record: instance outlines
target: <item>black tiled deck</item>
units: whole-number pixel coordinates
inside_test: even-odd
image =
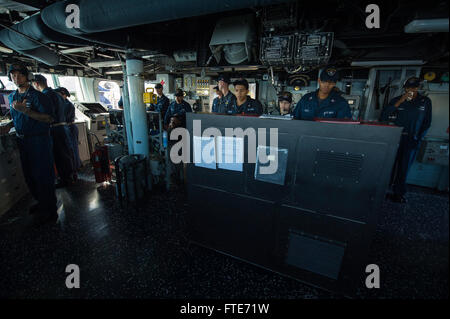
[[[60,205],[58,224],[32,228],[27,227],[30,218],[27,211],[32,199],[28,196],[0,219],[0,297],[13,298],[212,298],[299,299],[335,298],[339,296],[279,275],[210,250],[189,243],[187,236],[185,195],[183,191],[168,193],[154,191],[143,210],[121,209],[114,197],[114,187],[96,185],[91,175],[85,174],[77,185],[57,192]],[[379,265],[381,272],[381,289],[369,290],[363,287],[356,294],[360,298],[448,298],[449,197],[429,190],[411,187],[406,205],[384,202],[376,235],[369,254],[369,262]],[[66,276],[65,269],[68,264],[77,264],[81,269],[81,289],[67,289],[65,285]]]

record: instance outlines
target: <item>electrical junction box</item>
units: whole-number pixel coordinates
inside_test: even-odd
[[[203,78],[197,78],[196,81],[196,92],[198,96],[209,96],[210,92],[210,79],[209,77],[205,77]]]
[[[417,158],[419,162],[428,164],[432,164],[444,166],[449,166],[449,141],[438,141],[424,140],[421,145],[419,153]]]
[[[195,74],[184,74],[183,77],[183,85],[184,91],[189,92],[195,92],[197,88],[197,78]]]
[[[295,35],[285,35],[283,36],[275,36],[265,37],[261,39],[260,52],[260,56],[261,62],[265,65],[277,65],[281,66],[286,65],[293,65],[293,53],[295,42]]]
[[[330,32],[325,32],[323,33],[318,33],[308,34],[302,33],[296,35],[296,45],[294,53],[294,63],[297,65],[322,65],[327,64],[331,56],[333,44],[334,33]]]

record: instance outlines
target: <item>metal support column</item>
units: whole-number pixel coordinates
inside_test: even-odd
[[[127,57],[126,65],[127,73],[128,91],[129,95],[130,107],[131,123],[133,139],[133,154],[141,154],[149,158],[149,139],[146,110],[145,105],[143,102],[144,84],[144,80],[142,76],[143,68],[143,61],[134,57]]]
[[[127,73],[125,65],[123,63],[122,67],[124,76],[123,93],[122,100],[123,98],[124,117],[125,127],[127,142],[128,150],[128,154],[132,154],[134,153],[133,142],[133,136],[131,118],[131,112],[129,96],[128,85]]]

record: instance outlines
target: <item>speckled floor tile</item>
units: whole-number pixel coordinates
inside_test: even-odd
[[[87,168],[77,185],[57,192],[60,207],[58,223],[34,229],[26,227],[30,218],[26,212],[32,201],[28,195],[10,211],[0,218],[0,297],[13,298],[205,298],[307,299],[339,298],[339,296],[313,287],[204,248],[189,244],[187,237],[185,195],[182,191],[175,193],[153,192],[142,209],[122,209],[115,199],[113,186],[96,185]],[[418,188],[411,188],[406,206],[384,201],[376,233],[369,255],[370,262],[380,265],[382,288],[369,290],[361,288],[355,295],[359,298],[448,298],[448,287],[449,201],[448,194],[441,194]],[[77,264],[80,268],[81,289],[67,289],[65,285],[66,276],[65,269],[68,264]]]

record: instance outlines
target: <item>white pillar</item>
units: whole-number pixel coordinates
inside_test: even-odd
[[[127,68],[123,67],[124,75],[124,83],[122,95],[123,104],[125,128],[126,133],[128,150],[128,154],[134,154],[133,143],[132,127],[131,122],[131,115],[129,98],[128,89],[128,82],[127,78],[126,69]]]
[[[126,63],[128,86],[128,90],[130,105],[130,111],[132,128],[133,142],[133,154],[141,154],[149,158],[149,140],[147,120],[146,107],[143,102],[144,84],[144,80],[142,76],[143,68],[143,61],[135,58],[128,58]]]

